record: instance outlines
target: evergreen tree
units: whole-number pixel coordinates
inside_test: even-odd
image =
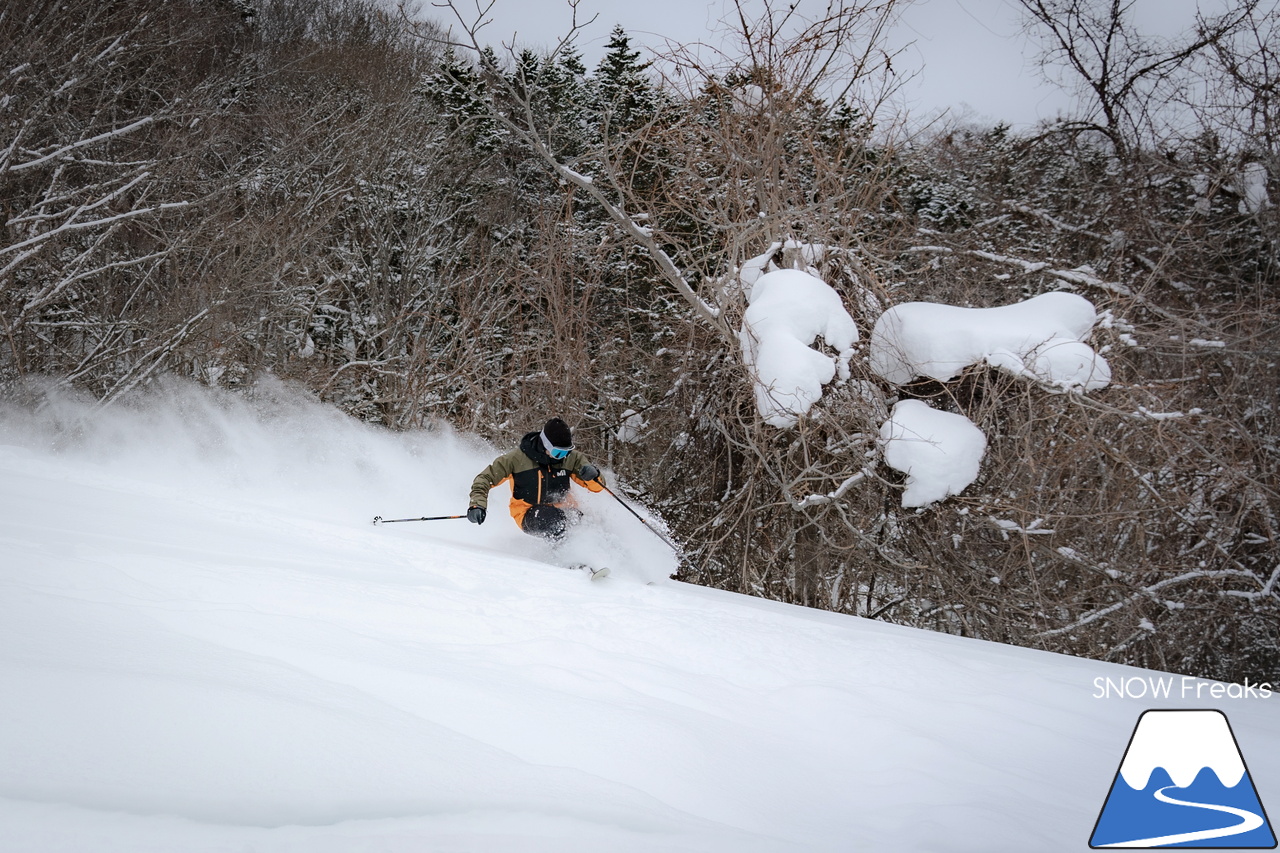
[[[453,50],[449,47],[442,58],[438,70],[424,79],[421,91],[439,110],[451,130],[462,132],[468,144],[481,152],[493,151],[499,146],[503,135],[487,104],[488,96],[484,83],[474,68],[456,58]]]
[[[580,155],[596,140],[596,128],[592,117],[595,110],[594,88],[586,76],[586,69],[579,51],[572,43],[561,46],[553,55],[539,55],[528,49],[521,51],[509,80],[512,91],[518,99],[526,99],[533,113],[533,125],[557,154],[571,159]]]
[[[631,48],[629,38],[621,26],[615,26],[606,48],[606,53],[597,68],[595,77],[606,123],[615,130],[624,131],[632,129],[653,117],[657,104],[657,95],[645,72],[652,62],[642,62],[640,52]]]

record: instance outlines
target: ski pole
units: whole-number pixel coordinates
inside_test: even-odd
[[[384,519],[380,516],[375,516],[372,524],[377,525],[385,523],[412,522],[419,521],[429,521],[467,518],[465,514],[460,515],[454,515],[431,517],[392,519]]]
[[[645,526],[673,550],[678,560],[686,564],[697,574],[701,574],[699,569],[681,550],[676,544],[650,524],[606,485],[597,478],[596,482],[616,500]]]

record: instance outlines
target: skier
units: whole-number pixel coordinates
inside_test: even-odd
[[[570,492],[571,480],[593,492],[604,490],[604,482],[599,469],[588,461],[582,453],[574,449],[571,430],[562,419],[553,416],[542,428],[525,434],[518,447],[500,456],[475,477],[472,485],[467,519],[473,523],[482,524],[487,516],[488,491],[503,482],[511,480],[512,496],[509,508],[512,516],[523,531],[555,542],[560,540],[581,515]]]

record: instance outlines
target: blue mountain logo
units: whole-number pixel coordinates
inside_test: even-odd
[[[1090,847],[1145,849],[1172,847],[1192,848],[1273,849],[1278,844],[1226,716],[1218,710],[1148,710],[1140,716],[1091,837]]]

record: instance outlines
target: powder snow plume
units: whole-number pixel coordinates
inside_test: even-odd
[[[245,392],[230,392],[170,379],[105,409],[86,396],[64,391],[51,392],[37,408],[0,405],[0,444],[56,456],[97,470],[105,482],[120,480],[141,481],[156,489],[178,488],[192,501],[237,502],[247,511],[268,519],[273,513],[304,514],[318,523],[368,525],[374,517],[409,518],[465,514],[472,478],[504,449],[440,425],[417,431],[395,432],[355,420],[299,389],[268,376]],[[673,552],[607,494],[576,493],[585,520],[567,541],[555,549],[520,532],[505,511],[510,489],[504,485],[493,490],[489,520],[480,528],[461,519],[384,527],[389,536],[427,536],[565,565],[576,563],[604,564],[647,581],[667,578],[678,566]],[[663,530],[659,521],[631,502],[651,523]],[[616,487],[614,473],[606,470],[606,481]]]

